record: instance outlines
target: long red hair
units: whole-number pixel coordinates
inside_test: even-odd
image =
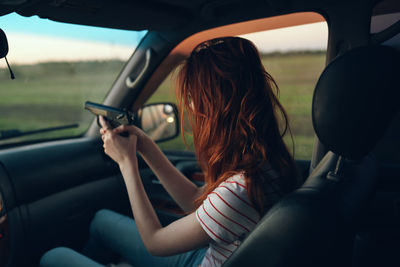
[[[262,171],[268,163],[279,175],[279,185],[283,192],[288,192],[295,188],[297,179],[294,161],[282,139],[289,128],[287,116],[285,111],[277,98],[278,88],[273,78],[265,70],[258,51],[251,41],[237,37],[223,37],[200,43],[182,65],[177,77],[177,92],[181,121],[184,122],[184,112],[187,112],[193,135],[193,142],[198,160],[205,176],[206,187],[203,194],[194,202],[198,207],[206,197],[222,182],[233,175],[239,173],[244,173],[249,199],[260,213],[264,213],[266,206],[271,206],[266,195],[268,174]],[[183,133],[185,128],[182,122],[181,127]],[[278,121],[282,121],[281,128]]]

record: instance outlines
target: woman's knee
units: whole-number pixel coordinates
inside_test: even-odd
[[[69,248],[63,247],[57,247],[45,253],[42,257],[40,261],[40,267],[72,267],[70,266],[79,267],[104,267],[104,266],[81,254]]]
[[[111,211],[106,209],[102,209],[102,210],[97,211],[94,217],[91,222],[90,227],[90,232],[91,236],[99,236],[99,235],[104,229],[108,227],[111,222],[110,217],[112,217],[115,213]]]
[[[132,228],[137,229],[133,219],[126,216],[113,211],[111,210],[103,209],[98,211],[97,211],[90,225],[90,236],[95,239],[99,241],[107,241],[108,239],[112,239],[114,235],[119,236],[123,235],[126,231],[126,226],[130,226],[127,228]]]
[[[72,257],[70,256],[76,253],[76,252],[71,249],[64,247],[58,247],[53,249],[52,249],[47,252],[41,257],[40,262],[40,267],[48,267],[61,266],[63,262]]]

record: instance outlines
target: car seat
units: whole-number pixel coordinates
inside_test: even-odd
[[[400,52],[392,48],[383,46],[367,46],[353,49],[338,57],[329,64],[322,73],[314,91],[312,111],[313,124],[316,134],[320,141],[329,151],[309,176],[301,187],[285,197],[275,205],[264,216],[252,232],[225,263],[224,267],[241,266],[266,266],[270,267],[297,266],[351,266],[352,250],[356,229],[365,208],[375,192],[377,180],[377,164],[370,152],[385,132],[391,121],[398,111],[400,92],[397,81],[399,73]]]

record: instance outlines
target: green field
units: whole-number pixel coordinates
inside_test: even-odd
[[[17,79],[11,80],[7,69],[2,69],[0,73],[0,130],[13,129],[29,130],[75,123],[80,123],[78,128],[42,134],[32,135],[16,139],[0,140],[0,144],[36,139],[59,137],[78,135],[84,132],[88,127],[93,118],[91,114],[83,109],[84,101],[89,100],[96,102],[102,102],[107,92],[125,63],[121,61],[95,61],[91,62],[74,62],[44,63],[33,65],[12,66]]]
[[[72,62],[44,63],[33,65],[12,66],[16,77],[15,81],[11,80],[7,69],[0,69],[0,130],[14,129],[27,130],[63,125],[74,123],[80,123],[78,128],[5,140],[0,142],[0,144],[45,138],[52,138],[63,137],[81,134],[86,130],[93,118],[91,114],[83,109],[83,103],[87,100],[101,102],[125,63],[121,61],[92,61],[90,62]],[[311,122],[311,106],[312,92],[318,77],[324,66],[325,56],[323,52],[308,53],[298,52],[299,53],[263,55],[263,61],[267,70],[276,80],[280,88],[280,98],[289,115],[292,130],[294,137],[296,158],[310,159],[313,141],[313,132]],[[148,102],[169,101],[175,102],[174,83],[169,77],[161,85],[159,89]],[[159,145],[165,149],[184,148],[181,137],[172,140]]]

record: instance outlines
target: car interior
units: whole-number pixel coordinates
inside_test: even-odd
[[[396,0],[286,0],[204,0],[188,1],[166,0],[135,1],[43,0],[22,0],[17,1],[0,1],[0,61],[9,60],[1,71],[0,114],[0,266],[38,266],[40,257],[51,248],[63,246],[81,251],[88,238],[90,222],[97,210],[106,208],[132,217],[126,188],[118,167],[104,152],[96,118],[84,109],[84,102],[93,100],[91,95],[68,102],[66,93],[59,92],[62,101],[85,114],[86,126],[77,125],[71,118],[82,116],[77,113],[58,115],[47,109],[34,110],[35,99],[26,92],[29,109],[22,113],[27,127],[15,131],[16,125],[9,122],[21,105],[10,108],[14,102],[4,91],[14,92],[20,98],[24,97],[11,82],[19,82],[29,88],[42,79],[33,68],[11,60],[13,55],[24,52],[13,45],[16,38],[7,28],[7,21],[16,14],[23,19],[57,22],[62,25],[83,25],[93,32],[95,28],[121,30],[130,35],[141,34],[136,46],[128,49],[129,56],[122,60],[117,71],[107,73],[110,81],[95,102],[132,112],[138,117],[138,125],[156,140],[168,158],[178,169],[199,186],[204,184],[200,167],[193,151],[182,143],[173,89],[167,94],[158,94],[173,79],[174,71],[199,42],[222,36],[247,36],[259,32],[272,33],[290,28],[301,35],[301,26],[323,24],[326,29],[323,53],[311,54],[320,60],[320,68],[310,68],[300,52],[286,58],[279,53],[266,55],[266,67],[273,64],[279,56],[303,71],[301,75],[293,76],[290,69],[275,67],[283,76],[277,80],[278,85],[288,82],[299,86],[301,94],[297,95],[281,88],[281,98],[294,126],[301,125],[302,129],[293,127],[295,159],[304,184],[286,196],[267,212],[254,230],[223,266],[400,266],[400,104],[400,90],[398,80],[400,73],[400,2]],[[147,193],[161,221],[165,225],[185,215],[173,201],[144,161],[139,157],[140,174]],[[313,77],[305,113],[309,121],[303,122],[297,109],[285,105],[287,98],[296,106],[305,97],[302,88],[306,74]],[[62,125],[35,126],[31,117],[33,112],[40,111],[40,121],[55,115],[66,122]],[[58,84],[69,78],[57,78],[61,65],[38,65],[47,68]],[[77,76],[92,65],[79,58],[80,70],[67,69]],[[303,153],[303,140],[297,134],[309,132],[307,153]],[[103,74],[96,68],[88,79],[98,82]],[[31,54],[42,52],[43,48],[31,46],[27,51]],[[295,37],[281,40],[280,45],[298,42]],[[70,113],[60,104],[54,103],[54,108]],[[51,131],[66,133],[57,135],[39,135]],[[15,80],[10,80],[9,66],[15,72]],[[56,50],[62,55],[69,43]],[[264,37],[263,42],[268,44],[275,40]],[[72,62],[62,65],[72,69]],[[31,70],[33,77],[21,70]],[[76,89],[68,88],[69,93]]]

